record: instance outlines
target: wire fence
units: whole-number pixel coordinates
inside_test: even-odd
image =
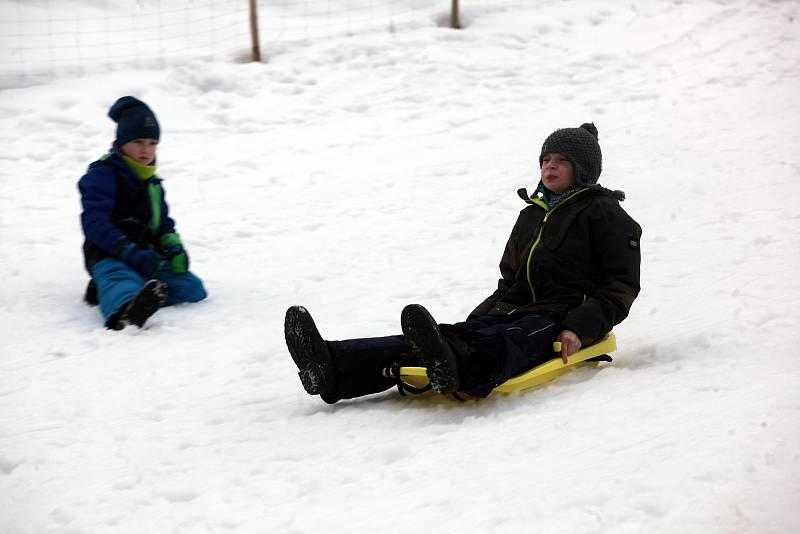
[[[64,73],[79,74],[89,68],[134,66],[139,67],[156,67],[186,59],[204,58],[231,61],[250,61],[251,55],[250,2],[246,0],[40,0],[0,0],[0,88],[15,87],[44,82]],[[397,32],[410,27],[441,24],[449,16],[452,0],[257,0],[257,8],[261,50],[264,55],[279,53],[294,45],[331,37],[375,31]],[[500,0],[471,0],[470,5],[498,4]]]

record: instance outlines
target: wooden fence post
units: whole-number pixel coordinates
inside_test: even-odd
[[[459,14],[459,0],[452,0],[451,9],[451,28],[456,29],[460,29],[461,27],[460,19]]]
[[[250,12],[250,24],[252,48],[252,61],[257,62],[261,62],[261,55],[260,51],[258,27],[257,6],[257,0],[249,0]]]

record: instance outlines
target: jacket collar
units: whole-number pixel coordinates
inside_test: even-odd
[[[130,178],[142,182],[161,182],[162,180],[158,175],[154,174],[149,178],[142,178],[134,169],[123,157],[119,152],[112,150],[102,156],[95,162],[90,165],[90,168],[96,165],[100,165],[104,164],[111,165]],[[155,165],[151,167],[155,169]]]
[[[534,195],[529,195],[526,188],[520,188],[517,192],[518,196],[524,200],[528,204],[537,205],[548,211],[554,208],[577,195],[592,190],[583,186],[579,186],[569,189],[560,195],[554,204],[554,198],[550,192],[543,188],[541,183]]]

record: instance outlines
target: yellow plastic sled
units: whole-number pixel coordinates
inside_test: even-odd
[[[610,358],[601,358],[616,350],[616,337],[612,331],[601,340],[580,350],[571,356],[565,365],[560,356],[552,359],[530,370],[511,378],[493,389],[493,392],[508,393],[525,390],[555,379],[565,373],[573,367],[582,364],[595,364],[601,360],[610,361]],[[400,379],[405,383],[415,388],[425,388],[428,384],[425,367],[400,367],[399,372]],[[561,353],[561,343],[556,341],[553,345],[554,352]],[[394,376],[390,369],[384,369],[384,376],[390,377]],[[598,359],[592,362],[586,360]]]

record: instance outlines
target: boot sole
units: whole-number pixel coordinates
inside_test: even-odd
[[[303,386],[307,393],[313,395],[330,393],[332,386],[332,363],[323,339],[319,333],[312,318],[306,309],[300,306],[293,306],[287,310],[285,319],[284,330],[287,347],[292,358],[299,370],[298,375]]]
[[[401,325],[404,336],[415,354],[425,366],[428,379],[433,389],[442,394],[448,394],[457,391],[459,385],[458,374],[455,356],[439,330],[437,323],[424,307],[420,305],[407,305],[401,313]]]
[[[142,328],[147,320],[158,310],[166,299],[167,285],[157,280],[149,280],[134,298],[129,305],[123,314],[122,321],[132,324],[140,328]]]

